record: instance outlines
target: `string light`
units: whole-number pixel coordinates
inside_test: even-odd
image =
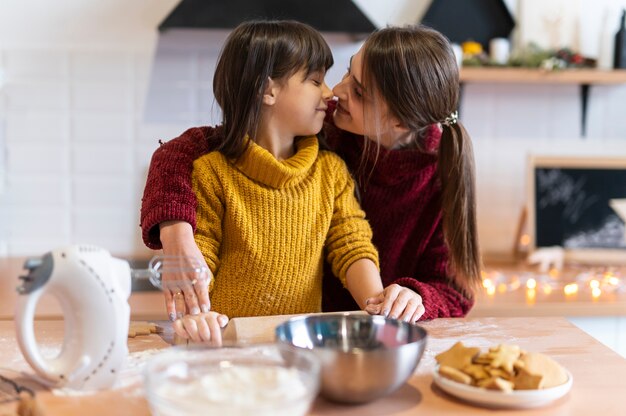
[[[599,287],[595,287],[593,288],[592,289],[592,297],[595,299],[599,298],[599,297],[602,293],[601,289]]]
[[[573,295],[577,293],[578,291],[578,285],[575,283],[571,283],[564,286],[563,291],[565,295]]]
[[[598,300],[603,294],[617,292],[626,292],[626,277],[621,273],[613,269],[605,270],[584,269],[573,277],[563,278],[557,269],[552,269],[547,273],[538,273],[530,272],[506,274],[497,270],[481,273],[483,278],[482,284],[485,291],[489,296],[493,296],[497,293],[513,292],[521,288],[525,289],[527,303],[534,303],[539,293],[548,296],[555,291],[560,291],[568,298],[580,295],[584,297],[584,293],[590,294],[593,300]]]

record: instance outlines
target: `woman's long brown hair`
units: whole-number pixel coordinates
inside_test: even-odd
[[[368,38],[363,47],[363,83],[368,88],[372,87],[374,98],[379,97],[386,105],[390,113],[412,132],[418,150],[427,151],[423,139],[431,125],[441,123],[443,129],[438,152],[438,171],[441,183],[441,201],[443,216],[443,229],[450,255],[450,274],[456,284],[468,295],[472,295],[481,280],[481,261],[477,233],[475,175],[473,151],[469,135],[461,123],[443,123],[457,109],[459,96],[459,73],[454,54],[448,40],[439,32],[423,26],[391,27],[379,30]],[[374,101],[374,111],[378,111],[379,105]]]

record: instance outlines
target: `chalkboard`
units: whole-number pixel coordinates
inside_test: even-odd
[[[620,255],[626,261],[626,160],[607,159],[544,158],[532,157],[530,164],[530,194],[529,213],[532,248],[560,246],[571,252],[591,252]]]

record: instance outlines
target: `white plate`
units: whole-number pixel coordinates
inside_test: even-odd
[[[485,389],[467,385],[453,381],[442,376],[438,372],[438,367],[437,365],[433,374],[435,384],[447,393],[460,399],[476,404],[487,407],[512,408],[527,408],[543,406],[564,396],[570,391],[573,382],[573,378],[570,372],[565,370],[568,376],[566,383],[552,388],[536,390],[515,390],[509,393]]]

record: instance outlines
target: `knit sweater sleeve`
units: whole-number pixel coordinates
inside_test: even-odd
[[[196,196],[197,206],[197,226],[194,236],[195,241],[203,255],[208,266],[215,276],[219,267],[219,253],[222,240],[222,220],[224,215],[223,194],[221,185],[219,180],[219,176],[211,163],[211,158],[216,159],[220,157],[216,152],[202,157],[194,161],[192,175],[192,188]]]
[[[330,227],[327,235],[326,244],[327,259],[332,268],[334,275],[338,276],[345,288],[346,285],[346,272],[350,265],[358,260],[366,258],[372,260],[378,268],[378,253],[372,242],[372,232],[368,223],[365,219],[365,214],[356,200],[354,182],[346,167],[345,163],[334,154],[330,154],[332,162],[327,168],[328,172],[332,172],[335,176],[335,202]]]
[[[447,247],[445,243],[441,226],[439,226],[422,254],[414,276],[397,278],[392,282],[411,289],[420,294],[425,308],[425,314],[419,319],[424,320],[447,317],[462,317],[466,315],[474,304],[473,298],[469,298],[453,283],[453,279],[449,276],[448,263],[449,259]]]
[[[191,173],[194,160],[215,148],[219,140],[220,128],[203,127],[189,129],[180,136],[161,145],[154,153],[152,157],[144,190],[141,207],[140,224],[142,231],[142,238],[147,247],[154,249],[162,249],[159,233],[159,224],[164,221],[179,220],[190,223],[195,230],[196,223],[196,199],[191,186]]]

